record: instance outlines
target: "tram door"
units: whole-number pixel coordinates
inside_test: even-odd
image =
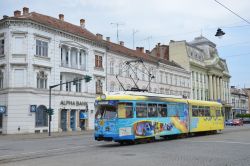
[[[76,110],[71,110],[70,115],[70,126],[73,131],[77,130],[76,129],[76,121],[75,123],[76,119]]]
[[[86,127],[87,123],[87,114],[85,110],[81,110],[79,114],[79,118],[80,116],[79,121],[79,122],[81,130],[86,130],[87,125]]]
[[[67,129],[67,109],[66,111],[65,109],[61,111],[61,127],[63,131],[66,131]]]

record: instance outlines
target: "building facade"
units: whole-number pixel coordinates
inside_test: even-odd
[[[147,52],[144,52],[144,48],[138,47],[134,50],[124,47],[124,43],[116,44],[107,41],[108,52],[107,50],[107,60],[108,64],[107,73],[107,91],[121,91],[121,90],[134,88],[145,89],[151,92],[163,94],[183,96],[190,98],[190,89],[191,84],[190,79],[190,73],[177,64],[160,58],[158,57],[154,57]],[[143,60],[143,64],[141,63],[131,63],[130,68],[126,62],[133,62],[139,59]],[[151,80],[149,74],[154,77]],[[117,80],[116,76],[118,77],[119,81]],[[140,87],[136,87],[137,84]],[[119,80],[121,83],[120,85]],[[134,80],[136,83],[135,85]]]
[[[105,47],[99,41],[99,36],[91,33],[85,28],[85,21],[81,18],[79,26],[73,25],[64,21],[64,17],[61,13],[58,19],[33,12],[29,12],[29,8],[23,8],[23,13],[20,11],[15,11],[14,16],[10,17],[5,16],[0,22],[0,100],[0,132],[4,134],[44,132],[48,132],[48,117],[46,110],[49,104],[49,86],[80,79],[87,75],[93,79],[87,83],[83,80],[72,83],[63,84],[52,89],[52,96],[51,100],[54,111],[51,128],[51,132],[94,129],[94,101],[97,93],[102,92],[102,88],[105,83],[106,52]]]
[[[60,13],[59,18],[55,18],[34,12],[29,12],[28,8],[24,7],[22,11],[15,11],[12,17],[5,16],[0,21],[0,133],[6,134],[25,133],[35,133],[48,132],[49,119],[46,111],[49,107],[49,90],[50,86],[57,85],[52,89],[51,102],[51,108],[55,111],[52,116],[51,129],[52,132],[70,131],[76,131],[90,129],[94,129],[94,122],[95,108],[94,104],[96,96],[107,91],[116,91],[123,90],[115,76],[118,75],[126,90],[136,87],[131,78],[137,79],[137,84],[142,89],[147,89],[152,92],[190,97],[191,82],[190,77],[190,72],[177,64],[161,58],[153,57],[144,52],[143,48],[137,48],[137,50],[132,50],[125,47],[123,42],[117,44],[110,42],[110,38],[104,41],[101,34],[93,34],[85,28],[85,20],[81,19],[79,25],[74,25],[64,20],[64,15]],[[134,61],[139,59],[143,60],[143,64],[136,65],[132,70],[126,67],[120,68],[128,61]],[[89,76],[92,78],[90,82],[84,82],[84,76]],[[154,77],[149,81],[148,74]],[[132,72],[135,68],[136,72]]]
[[[215,44],[204,37],[201,36],[196,38],[192,42],[180,41],[170,41],[169,46],[169,60],[177,63],[181,65],[186,70],[191,72],[192,78],[191,76],[192,84],[191,97],[192,99],[212,101],[217,101],[222,103],[225,114],[225,118],[229,119],[231,115],[231,111],[230,86],[230,76],[226,61],[219,57]]]
[[[249,101],[250,95],[250,88],[244,88],[244,92],[247,94],[248,98],[248,114],[250,114],[250,99]]]
[[[232,117],[235,118],[237,114],[244,114],[248,113],[248,109],[249,109],[248,105],[249,101],[248,95],[243,89],[239,89],[234,86],[231,86],[230,93],[231,91],[231,98],[232,102],[231,100],[232,106]]]

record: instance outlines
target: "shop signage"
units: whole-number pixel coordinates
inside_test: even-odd
[[[30,105],[30,112],[36,112],[37,105],[36,107],[36,105]]]
[[[0,106],[0,113],[6,113],[6,106]]]
[[[66,100],[62,100],[60,103],[60,105],[69,105],[78,106],[82,106],[87,105],[87,103],[82,101],[72,101]]]

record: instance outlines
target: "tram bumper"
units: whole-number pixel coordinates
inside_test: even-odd
[[[119,135],[117,134],[95,134],[95,140],[100,141],[114,141],[118,139],[119,139]]]

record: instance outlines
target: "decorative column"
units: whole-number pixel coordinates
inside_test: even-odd
[[[193,99],[197,99],[197,93],[196,95],[197,91],[197,87],[196,76],[196,72],[194,72],[194,85],[193,89],[194,87]]]
[[[76,131],[81,131],[80,124],[79,126],[80,120],[80,110],[78,110],[80,109],[76,110]]]
[[[209,99],[212,100],[213,100],[213,91],[212,80],[212,76],[213,75],[209,74]]]
[[[223,89],[222,78],[220,78],[220,98],[222,102],[223,100]]]
[[[213,76],[213,100],[216,100],[217,96],[216,89],[216,76]]]
[[[69,108],[67,111],[67,131],[72,131],[70,124],[71,120],[70,122],[70,116],[71,110]]]
[[[68,67],[71,67],[71,47],[69,47],[68,50]]]
[[[80,69],[80,64],[81,66],[80,61],[80,51],[81,50],[77,49],[77,68]]]
[[[219,86],[220,88],[219,83],[219,77],[216,77],[216,83],[217,87],[216,85],[217,93],[217,101],[220,97],[220,90]]]

